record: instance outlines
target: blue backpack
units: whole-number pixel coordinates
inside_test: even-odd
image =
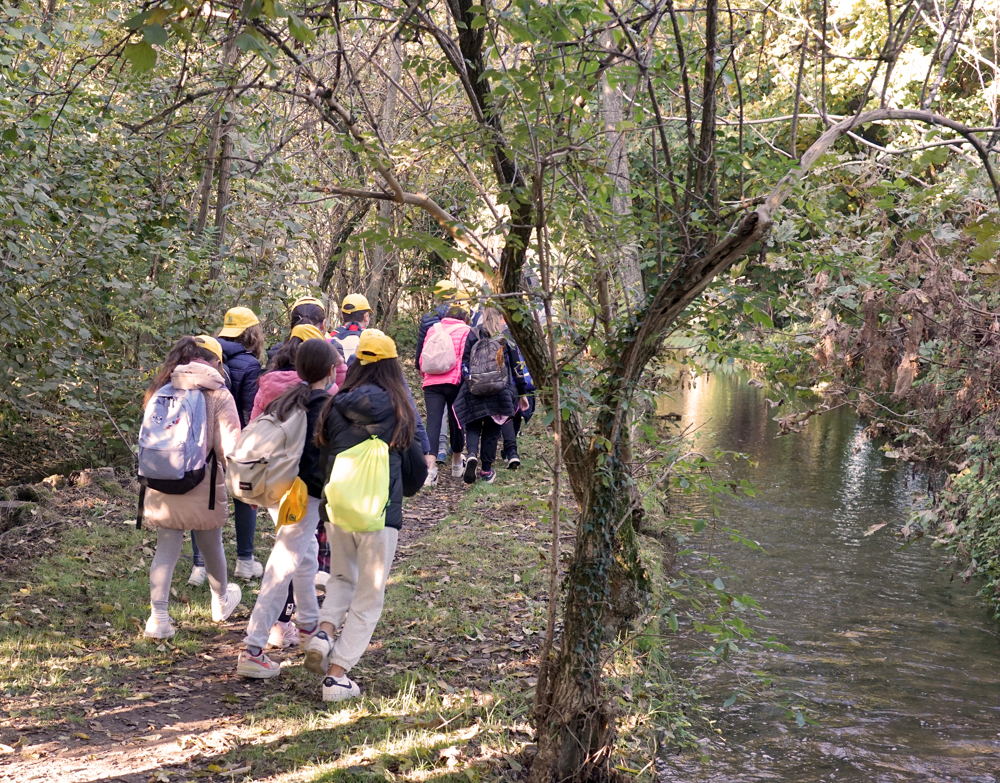
[[[173,495],[187,494],[205,479],[207,463],[211,461],[211,477],[209,509],[214,509],[217,463],[214,451],[208,450],[207,412],[203,393],[199,390],[176,389],[169,382],[157,391],[145,409],[138,440],[138,480],[141,485],[137,518],[137,529],[141,527],[144,497],[146,488]]]

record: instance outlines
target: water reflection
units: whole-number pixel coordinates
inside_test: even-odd
[[[758,490],[758,497],[724,502],[720,510],[724,522],[763,544],[766,555],[735,545],[723,546],[722,556],[740,582],[738,590],[755,595],[767,614],[758,629],[779,638],[790,650],[745,661],[746,671],[764,669],[786,690],[800,695],[818,707],[821,726],[797,728],[769,706],[742,706],[721,712],[729,749],[717,752],[708,766],[674,758],[661,760],[663,780],[759,781],[999,781],[1000,772],[1000,634],[975,590],[940,570],[940,553],[918,544],[901,551],[891,533],[904,516],[911,492],[905,471],[894,469],[862,435],[858,422],[846,408],[812,419],[803,433],[776,438],[778,429],[762,393],[738,377],[698,380],[696,387],[661,402],[660,413],[681,413],[680,427],[697,427],[706,447],[744,452],[759,464],[757,470],[740,461],[727,467],[733,478],[749,478]],[[709,681],[718,705],[733,691],[722,675]],[[873,536],[864,536],[870,525],[891,522]]]

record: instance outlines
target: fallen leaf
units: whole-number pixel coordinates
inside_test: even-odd
[[[15,748],[5,744],[0,744],[0,755],[4,755],[16,753]]]
[[[82,732],[76,732],[71,735],[80,740],[88,741],[92,738],[90,736]]]
[[[881,523],[870,526],[864,534],[865,537],[869,536],[873,534],[884,527],[889,523],[886,522]]]
[[[151,698],[153,694],[148,692],[143,692],[130,697],[125,698],[126,701],[136,701]]]

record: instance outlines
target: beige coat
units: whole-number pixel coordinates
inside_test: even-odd
[[[207,530],[224,527],[228,516],[228,500],[224,480],[225,455],[233,450],[240,433],[240,425],[235,401],[225,385],[222,375],[206,364],[196,361],[178,366],[171,375],[171,382],[177,389],[201,389],[205,396],[208,433],[208,448],[215,451],[218,462],[214,511],[209,508],[211,466],[206,467],[206,478],[196,487],[184,495],[173,495],[147,489],[144,504],[144,523],[152,527],[188,530]]]

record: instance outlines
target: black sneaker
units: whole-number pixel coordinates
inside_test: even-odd
[[[509,456],[506,462],[506,466],[508,470],[518,470],[521,466],[521,462],[516,452]]]
[[[478,458],[474,455],[469,455],[467,459],[463,479],[466,484],[473,484],[476,480],[476,470],[478,466]]]

